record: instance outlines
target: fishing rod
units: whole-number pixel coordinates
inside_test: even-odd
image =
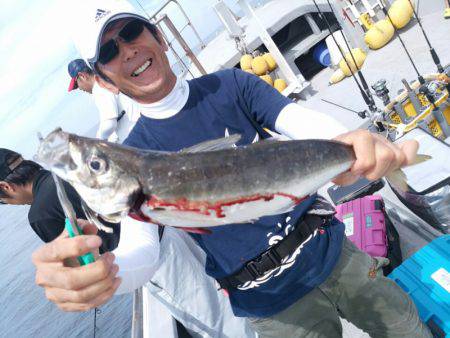
[[[418,79],[421,85],[425,85],[425,80],[421,74],[420,73],[405,44],[399,33],[395,27],[391,18],[386,8],[386,5],[384,0],[382,0],[381,3],[382,4],[381,8],[386,17],[388,18],[390,22],[394,29],[394,33],[395,35],[399,40],[404,50],[407,55],[409,60],[415,71],[418,76]]]
[[[428,87],[424,78],[420,73],[409,52],[397,29],[395,27],[389,13],[386,8],[386,5],[384,0],[381,1],[382,6],[381,7],[383,12],[389,20],[393,27],[395,36],[399,39],[404,50],[407,55],[409,60],[418,76],[418,80],[421,86],[420,87],[419,92],[425,95],[428,100],[433,108],[433,110],[437,109],[433,95]],[[408,0],[410,4],[412,3]]]
[[[377,109],[370,90],[364,76],[363,76],[362,72],[357,65],[356,61],[351,48],[350,47],[346,39],[342,30],[342,26],[340,30],[340,31],[346,46],[353,61],[360,80],[363,88],[366,94],[370,101],[370,105],[372,106],[371,112],[375,112]],[[332,6],[329,0],[327,0],[328,5],[332,13],[334,14],[334,11]]]
[[[408,1],[413,9],[413,13],[417,21],[427,43],[428,44],[430,53],[439,73],[443,74],[448,76],[445,71],[441,64],[440,58],[439,57],[437,53],[431,44],[426,33],[424,28],[423,27],[420,19],[418,13],[415,9],[413,3],[409,0]],[[450,93],[450,82],[447,82],[446,86],[445,86],[448,92]]]
[[[98,329],[97,324],[97,313],[98,313],[102,312],[96,307],[94,310],[94,321],[93,334],[93,338],[96,338],[96,333]]]
[[[415,17],[423,34],[426,41],[430,49],[430,53],[439,73],[444,73],[444,70],[441,64],[440,59],[434,48],[432,46],[425,31],[423,27],[420,19],[417,12],[416,11],[413,4],[412,4],[411,0],[407,0],[411,6]]]
[[[344,106],[339,104],[325,99],[321,99],[322,101],[327,103],[338,107],[345,110],[352,112],[356,114],[361,118],[366,118],[366,115],[367,111],[365,110],[361,111],[357,111]]]
[[[352,76],[366,104],[371,112],[376,112],[377,110],[375,105],[370,93],[370,98],[361,86],[356,77],[340,45],[337,41],[334,35],[330,24],[328,20],[324,14],[320,9],[316,1],[317,0],[312,0],[317,10],[319,16],[321,20],[325,22],[329,32],[339,51],[344,61],[349,69]],[[354,66],[358,69],[357,65],[354,60]],[[344,41],[346,41],[345,36],[344,37]],[[350,53],[351,53],[350,47],[349,49]]]

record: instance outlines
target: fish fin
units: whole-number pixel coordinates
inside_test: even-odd
[[[406,174],[400,169],[394,171],[390,174],[386,176],[386,177],[390,183],[391,183],[398,188],[405,192],[409,191],[409,187],[408,187]],[[415,159],[411,165],[414,165],[422,163],[431,159],[432,159],[432,156],[421,154],[417,154],[416,158]]]
[[[227,137],[221,138],[213,140],[206,141],[184,149],[179,152],[186,153],[196,153],[201,152],[212,151],[231,148],[235,147],[235,143],[237,143],[241,138],[241,134],[234,134]]]
[[[271,137],[269,138],[268,138],[260,140],[260,142],[266,142],[264,143],[271,142],[275,142],[284,141],[280,139],[275,137]]]
[[[93,224],[100,230],[102,230],[107,233],[113,233],[113,229],[103,224],[99,219],[96,213],[91,209],[89,207],[82,199],[81,202],[81,206],[83,211],[86,216],[88,221]]]
[[[409,189],[409,188],[407,184],[406,174],[400,169],[397,169],[385,177],[392,185],[406,193]]]
[[[417,154],[415,159],[413,163],[410,165],[414,165],[422,163],[431,159],[432,159],[432,156],[423,154]]]

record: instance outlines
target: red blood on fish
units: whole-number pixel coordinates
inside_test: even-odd
[[[235,200],[220,202],[214,204],[204,201],[191,201],[185,198],[180,199],[173,201],[164,200],[152,195],[150,199],[146,202],[147,206],[154,209],[158,208],[173,207],[178,210],[183,211],[188,211],[198,213],[204,215],[211,215],[211,211],[214,212],[217,218],[222,218],[226,217],[222,208],[225,207],[260,200],[269,201],[273,199],[276,195],[289,198],[297,205],[303,201],[306,197],[299,198],[289,194],[278,192],[278,193],[263,195],[260,194],[252,196],[244,197]]]
[[[164,226],[164,225],[157,222],[145,215],[139,210],[140,211],[135,211],[128,213],[131,218],[141,222],[146,222],[155,224],[160,226]],[[211,230],[207,229],[190,227],[176,227],[178,228],[185,231],[198,234],[210,234]]]

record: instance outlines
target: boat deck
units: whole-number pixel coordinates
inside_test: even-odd
[[[328,68],[317,74],[311,81],[314,95],[306,101],[298,102],[303,106],[326,113],[338,120],[349,129],[355,129],[361,127],[368,120],[363,120],[354,113],[322,101],[324,99],[338,104],[356,111],[366,110],[367,108],[353,79],[347,78],[337,84],[329,86],[328,82],[334,70]],[[418,79],[398,39],[394,37],[389,44],[379,50],[369,52],[362,69],[369,86],[382,78],[387,80],[387,84],[391,97],[395,97],[398,91],[404,88],[400,79],[405,78],[408,82]],[[434,0],[421,3],[419,10],[419,16],[431,43],[440,57],[443,66],[450,64],[450,45],[448,41],[450,29],[450,21],[443,18],[443,2]],[[428,47],[417,22],[413,19],[405,28],[400,31],[401,36],[414,60],[417,67],[422,74],[435,73],[436,69],[429,52]],[[360,330],[350,323],[343,320],[344,338],[358,338],[369,337],[369,335]],[[401,203],[390,189],[386,187],[380,191],[383,197],[401,207]],[[326,190],[331,184],[323,188],[319,192],[326,196]],[[382,108],[382,102],[375,97],[377,105]]]
[[[316,9],[312,1],[298,1],[293,5],[292,0],[276,0],[255,9],[256,14],[267,30],[272,35],[281,30],[286,24],[307,13],[316,12]],[[211,41],[207,43],[207,47],[199,52],[197,57],[208,73],[224,69],[233,67],[238,64],[242,54],[236,48],[235,41],[229,37],[228,32],[223,31]],[[259,35],[259,31],[255,22],[245,16],[238,20],[239,24],[245,31],[244,40],[249,50],[253,50],[262,45],[262,41]],[[325,37],[312,35],[306,42],[309,46],[299,46],[301,51],[306,47],[311,47]],[[325,0],[318,0],[317,2],[322,11],[330,11]],[[322,34],[326,35],[325,30]],[[293,52],[297,49],[296,47]]]
[[[310,81],[315,94],[306,101],[299,101],[301,105],[329,114],[351,129],[357,128],[366,122],[351,112],[322,101],[324,99],[354,110],[359,111],[367,109],[354,80],[349,77],[334,85],[329,86],[328,82],[333,72],[329,67],[320,72]],[[387,84],[391,97],[396,97],[398,90],[404,89],[400,79],[404,78],[410,82],[418,78],[398,39],[394,37],[386,46],[378,50],[370,50],[362,69],[369,86],[382,78],[387,80]],[[443,66],[450,64],[450,46],[449,42],[450,20],[443,19],[443,1],[433,0],[420,3],[419,16],[431,43],[440,57]],[[417,23],[414,19],[400,31],[401,36],[417,67],[421,74],[436,73],[436,68],[430,55],[428,46]],[[382,102],[375,96],[376,102],[381,109]]]

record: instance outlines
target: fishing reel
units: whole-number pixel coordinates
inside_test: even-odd
[[[439,77],[443,74],[435,75],[428,75],[423,81],[416,81],[410,84],[404,78],[402,81],[404,87],[395,98],[390,99],[385,79],[381,79],[371,86],[376,95],[382,100],[385,107],[381,113],[372,114],[371,120],[386,127],[391,134],[394,135],[394,139],[417,127],[421,127],[435,137],[444,140],[450,136],[450,106],[449,93],[447,89],[447,83]]]
[[[390,102],[389,91],[387,88],[385,79],[381,79],[379,80],[371,86],[372,88],[375,92],[376,96],[380,98],[383,102],[384,105],[386,105]]]

